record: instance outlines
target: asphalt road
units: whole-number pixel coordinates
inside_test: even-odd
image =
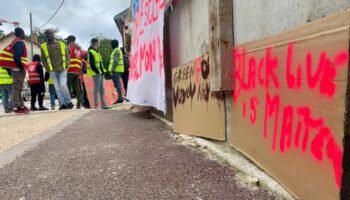
[[[280,199],[279,198],[262,189],[240,183],[235,177],[235,171],[208,158],[196,148],[181,145],[172,139],[170,130],[162,123],[145,114],[138,114],[125,111],[117,111],[113,110],[107,111],[92,111],[65,128],[59,133],[44,141],[34,148],[4,167],[0,169],[0,200],[6,200],[73,199],[127,199],[134,200],[153,199],[176,200],[186,199],[201,200],[254,200]]]

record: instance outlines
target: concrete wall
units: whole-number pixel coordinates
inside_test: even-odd
[[[209,0],[179,0],[174,9],[170,14],[169,18],[170,28],[170,38],[171,60],[171,67],[175,67],[187,63],[204,54],[209,51],[209,15],[208,8]]]
[[[239,44],[254,40],[260,39],[289,29],[298,25],[304,24],[310,21],[350,8],[350,0],[275,0],[233,0],[234,37],[234,43]]]

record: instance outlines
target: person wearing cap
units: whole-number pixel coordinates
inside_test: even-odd
[[[74,41],[76,41],[76,37],[72,35],[71,35],[66,39],[70,53],[70,61],[69,66],[67,71],[68,75],[67,74],[68,82],[68,87],[72,98],[72,89],[74,88],[77,99],[77,103],[76,108],[80,110],[82,102],[82,97],[80,85],[80,79],[79,79],[82,69],[82,61],[83,53],[81,47]]]
[[[7,69],[11,70],[11,75],[13,80],[12,89],[12,102],[15,108],[13,112],[20,114],[25,114],[29,112],[28,108],[24,106],[23,98],[22,93],[23,86],[26,74],[27,56],[27,50],[24,42],[23,41],[25,38],[25,34],[23,29],[19,27],[15,29],[15,34],[16,38],[7,46],[0,53],[0,66]]]
[[[41,54],[43,58],[42,62],[46,70],[46,71],[50,72],[50,76],[53,80],[55,89],[59,100],[60,106],[59,110],[68,109],[72,109],[74,106],[71,100],[67,84],[67,69],[69,65],[70,61],[69,51],[64,42],[55,40],[55,36],[56,30],[49,29],[44,32],[46,38],[46,42],[41,45]]]

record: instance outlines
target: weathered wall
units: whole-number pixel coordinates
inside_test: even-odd
[[[209,31],[208,20],[209,22],[208,8],[209,0],[182,0],[177,3],[175,8],[170,14],[169,18],[170,28],[170,36],[171,40],[170,44],[171,50],[171,66],[174,67],[187,63],[204,54],[208,52],[209,36]]]
[[[333,14],[337,12],[345,10],[350,7],[350,0],[295,0],[291,1],[271,0],[233,0],[234,35],[234,43],[239,44],[254,40],[260,39],[271,35],[280,32],[287,30],[298,25],[301,25],[319,18]]]

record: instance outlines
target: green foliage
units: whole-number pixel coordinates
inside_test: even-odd
[[[99,39],[100,43],[100,47],[98,49],[99,53],[100,53],[103,60],[103,63],[106,70],[108,70],[109,63],[110,59],[110,56],[113,50],[111,46],[111,39],[105,38],[101,38],[103,39]]]
[[[130,52],[131,46],[131,41],[132,33],[130,32],[131,33],[127,33],[125,36],[125,48],[126,52]]]

